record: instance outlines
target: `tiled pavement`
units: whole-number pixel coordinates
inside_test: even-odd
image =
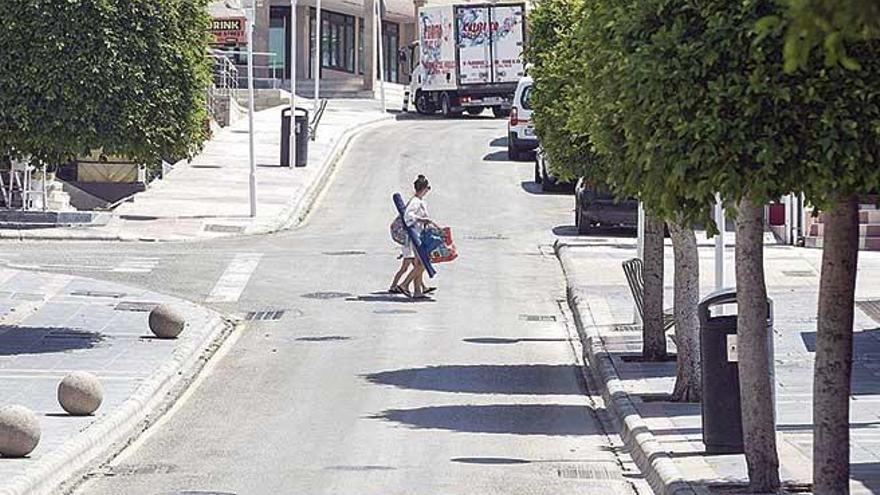
[[[226,128],[218,130],[200,153],[190,162],[180,161],[165,179],[154,181],[148,189],[117,207],[107,225],[90,227],[25,229],[0,229],[0,238],[27,239],[133,240],[168,241],[202,239],[271,232],[286,227],[304,214],[328,177],[333,163],[354,133],[371,123],[391,119],[391,115],[381,113],[375,100],[341,99],[329,101],[326,111],[318,127],[315,140],[309,142],[307,167],[280,167],[280,127],[282,106],[256,112],[254,116],[255,150],[257,193],[257,215],[249,217],[249,144],[248,119],[243,119]],[[298,99],[297,105],[312,108],[311,100]]]
[[[639,329],[620,324],[633,322],[632,300],[620,266],[621,261],[633,257],[635,252],[632,242],[594,242],[587,246],[579,238],[579,247],[570,248],[579,288],[585,296],[596,324],[601,326],[603,340],[614,356],[615,366],[643,418],[688,481],[735,482],[747,478],[743,455],[705,455],[702,442],[700,404],[677,404],[653,400],[658,395],[669,394],[674,383],[675,363],[646,363],[624,362],[620,355],[640,352]],[[782,476],[789,481],[808,482],[811,478],[812,420],[812,374],[821,250],[768,245],[765,251],[768,291],[774,301],[775,317],[774,335],[778,433]],[[854,494],[880,493],[880,338],[880,323],[861,310],[856,310],[855,358],[851,399],[852,489]],[[860,256],[857,300],[880,299],[880,253],[862,252]],[[705,294],[714,288],[713,249],[700,248],[701,268],[701,293]],[[667,306],[672,306],[672,250],[668,246],[666,273]],[[733,251],[729,248],[726,254],[726,280],[733,282]]]
[[[189,345],[203,342],[217,326],[221,318],[214,312],[174,298],[122,285],[56,274],[46,274],[0,269],[0,405],[21,404],[37,413],[42,429],[42,438],[37,448],[27,459],[0,458],[0,493],[16,476],[25,475],[46,457],[114,412],[146,382],[154,378],[173,359],[178,359]],[[66,374],[73,371],[88,371],[98,376],[104,388],[104,402],[95,415],[90,417],[72,417],[65,414],[56,400],[57,385]],[[178,340],[161,340],[153,338],[147,323],[148,309],[158,303],[169,303],[185,315],[188,325]]]

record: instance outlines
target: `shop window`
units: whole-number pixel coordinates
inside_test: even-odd
[[[322,10],[321,17],[321,66],[325,68],[353,73],[355,72],[355,54],[354,17],[329,11]],[[315,9],[311,9],[310,36],[310,46],[314,47],[315,29]],[[311,47],[311,61],[313,66],[314,49]]]
[[[383,46],[385,70],[385,80],[392,82],[400,82],[399,75],[399,25],[388,21],[383,21]]]

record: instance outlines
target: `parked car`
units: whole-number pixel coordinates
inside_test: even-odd
[[[574,186],[571,182],[561,181],[548,170],[548,157],[539,146],[535,154],[535,166],[534,170],[535,178],[535,183],[540,184],[543,191],[549,191],[572,190]]]
[[[608,227],[626,227],[636,228],[638,220],[638,201],[633,198],[619,200],[610,192],[586,180],[581,177],[575,188],[575,223],[579,234],[588,234],[595,226]]]
[[[515,92],[508,122],[508,155],[510,160],[518,160],[523,159],[523,155],[537,148],[538,142],[534,127],[531,121],[531,115],[532,111],[530,101],[533,82],[532,77],[526,76],[520,79]]]

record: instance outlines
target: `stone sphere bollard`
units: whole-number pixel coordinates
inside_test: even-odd
[[[149,325],[151,330],[157,338],[168,339],[174,339],[181,333],[185,325],[185,318],[168,305],[162,305],[155,308],[150,312],[149,319]]]
[[[7,457],[23,457],[29,455],[36,447],[41,437],[41,429],[39,421],[36,415],[24,406],[16,405],[11,405],[0,408],[0,455]]]
[[[58,386],[58,400],[62,408],[71,415],[78,416],[84,416],[93,414],[100,406],[103,400],[103,388],[97,377],[87,372],[73,372],[65,377]]]

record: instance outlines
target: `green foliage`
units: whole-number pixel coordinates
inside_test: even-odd
[[[205,56],[209,21],[205,0],[5,0],[0,11],[0,102],[0,150],[10,150],[56,164],[93,149],[102,148],[105,153],[122,155],[153,165],[162,157],[178,157],[190,155],[198,150],[205,139],[205,90],[210,81],[210,67]]]
[[[850,70],[858,70],[861,65],[860,59],[851,55],[847,49],[849,44],[878,39],[880,35],[880,4],[875,0],[780,0],[788,8],[783,15],[773,15],[759,21],[758,29],[763,32],[785,29],[785,70],[791,72],[807,66],[811,53],[821,47],[824,52],[825,65],[830,67],[838,64]],[[877,56],[875,52],[867,57]]]
[[[540,114],[550,107],[555,113],[549,121],[573,140],[588,136],[590,147],[600,157],[604,179],[620,196],[639,196],[651,211],[667,219],[681,214],[685,222],[703,221],[711,225],[710,213],[716,191],[732,206],[746,196],[761,205],[789,192],[805,192],[815,205],[823,207],[845,192],[866,192],[880,185],[880,169],[877,165],[880,125],[879,94],[873,81],[880,80],[880,59],[865,56],[872,47],[859,45],[863,67],[857,74],[837,68],[816,67],[809,72],[790,75],[782,71],[782,37],[770,32],[759,38],[754,28],[760,19],[779,14],[778,6],[770,0],[597,0],[584,3],[565,39],[570,56],[555,60],[553,94],[564,102],[554,107],[545,101],[535,111]],[[544,60],[542,53],[530,53],[534,64]],[[547,49],[535,41],[532,52]],[[539,2],[535,12],[545,9],[546,0]]]
[[[568,180],[583,176],[594,175],[595,167],[590,167],[592,155],[588,136],[579,129],[568,125],[576,116],[578,109],[570,105],[577,87],[571,83],[583,72],[577,61],[578,55],[573,36],[584,0],[541,0],[530,13],[529,21],[530,31],[530,43],[526,52],[526,57],[531,66],[529,73],[535,81],[532,97],[533,112],[532,117],[543,148],[548,155],[550,167],[555,176]]]

